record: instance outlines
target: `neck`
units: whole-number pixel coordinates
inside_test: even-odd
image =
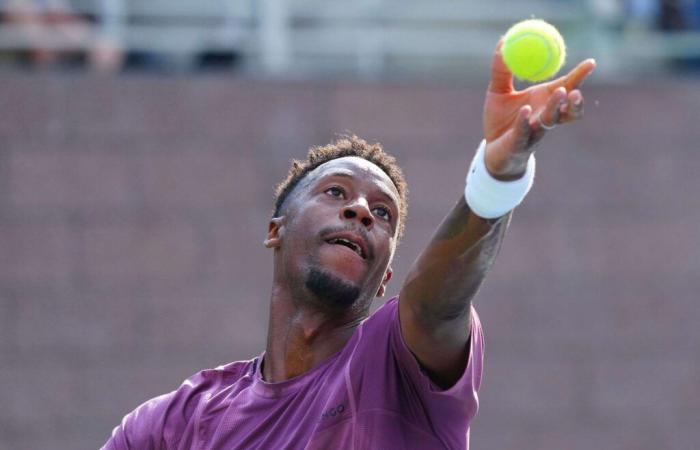
[[[334,312],[326,310],[320,310],[308,299],[295,298],[287,287],[274,284],[271,296],[268,335],[263,367],[263,378],[269,382],[280,382],[304,374],[326,361],[343,348],[357,326],[367,316],[367,311],[359,312],[352,308],[342,312]]]

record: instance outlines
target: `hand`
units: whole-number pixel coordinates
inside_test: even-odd
[[[503,61],[501,54],[502,40],[498,44],[493,55],[491,79],[485,101],[483,122],[484,136],[487,142],[485,157],[485,163],[488,170],[495,178],[506,181],[520,178],[525,172],[527,161],[534,150],[534,145],[540,141],[550,127],[580,119],[583,115],[583,95],[576,87],[597,67],[594,59],[588,59],[582,62],[567,74],[555,80],[535,85],[521,91],[515,91],[513,84],[513,76]]]

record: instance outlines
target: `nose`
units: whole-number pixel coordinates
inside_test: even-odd
[[[367,201],[363,198],[359,198],[352,202],[345,205],[342,209],[341,214],[344,219],[351,220],[359,220],[368,230],[372,228],[374,221]]]

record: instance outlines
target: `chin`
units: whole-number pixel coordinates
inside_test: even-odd
[[[345,309],[350,307],[356,303],[360,297],[361,291],[360,286],[337,275],[326,269],[314,267],[310,269],[307,275],[305,285],[315,296],[325,304],[335,309]]]

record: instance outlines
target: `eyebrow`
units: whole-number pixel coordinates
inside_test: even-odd
[[[352,172],[340,169],[340,170],[332,172],[322,176],[321,179],[328,177],[338,177],[352,179],[356,178],[352,173]],[[398,211],[399,208],[398,196],[396,199],[386,190],[380,187],[379,189],[381,194],[392,202],[396,207]]]

